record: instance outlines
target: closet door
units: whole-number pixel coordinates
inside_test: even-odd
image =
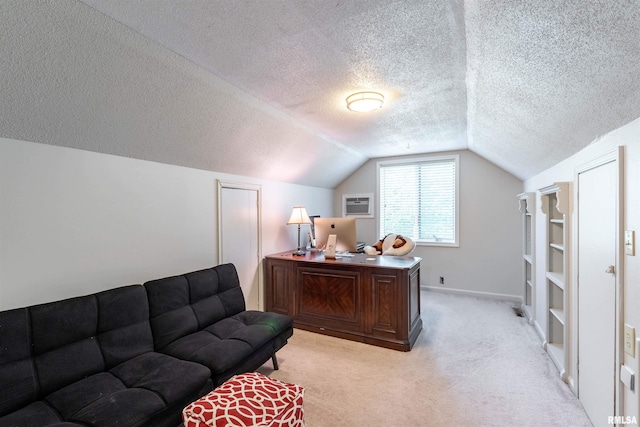
[[[609,161],[578,173],[578,362],[579,366],[578,379],[578,396],[594,425],[606,425],[608,416],[615,415],[616,373],[619,365],[616,361],[616,297],[617,291],[616,268],[616,252],[618,228],[618,161]]]
[[[260,229],[260,198],[261,188],[257,186],[233,183],[219,182],[219,201],[218,208],[219,230],[219,263],[232,263],[236,266],[245,300],[247,309],[254,310],[261,310],[264,299],[259,268],[261,256]]]

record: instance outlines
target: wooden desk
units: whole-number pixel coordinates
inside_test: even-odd
[[[304,256],[296,257],[289,251],[265,256],[266,310],[285,314],[293,317],[295,327],[311,331],[402,351],[409,351],[415,342],[422,328],[420,313],[420,258],[412,257],[374,256],[358,254],[348,258],[326,259],[321,251],[310,251]]]

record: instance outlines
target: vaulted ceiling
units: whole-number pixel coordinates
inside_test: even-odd
[[[461,149],[469,149],[523,180],[573,154],[610,131],[640,117],[640,2],[636,0],[492,0],[401,0],[0,0],[0,136],[228,173],[333,188],[370,158]],[[349,112],[344,105],[347,94],[369,88],[385,94],[384,108],[368,114]]]

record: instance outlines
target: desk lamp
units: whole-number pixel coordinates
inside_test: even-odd
[[[304,256],[306,252],[301,249],[300,238],[300,234],[301,224],[310,224],[311,221],[307,213],[305,208],[301,206],[294,206],[292,213],[287,225],[294,224],[298,224],[298,244],[297,251],[293,252],[292,255],[297,256]]]

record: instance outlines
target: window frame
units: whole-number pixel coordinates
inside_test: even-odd
[[[380,160],[376,162],[376,193],[378,201],[376,220],[376,232],[380,232],[383,205],[380,193],[380,173],[381,167],[397,165],[417,164],[434,162],[449,161],[453,161],[455,165],[455,189],[454,228],[454,242],[446,242],[431,240],[427,240],[413,239],[417,246],[454,247],[459,247],[460,222],[459,207],[460,168],[460,154],[453,154],[451,155],[425,156],[396,159]]]

